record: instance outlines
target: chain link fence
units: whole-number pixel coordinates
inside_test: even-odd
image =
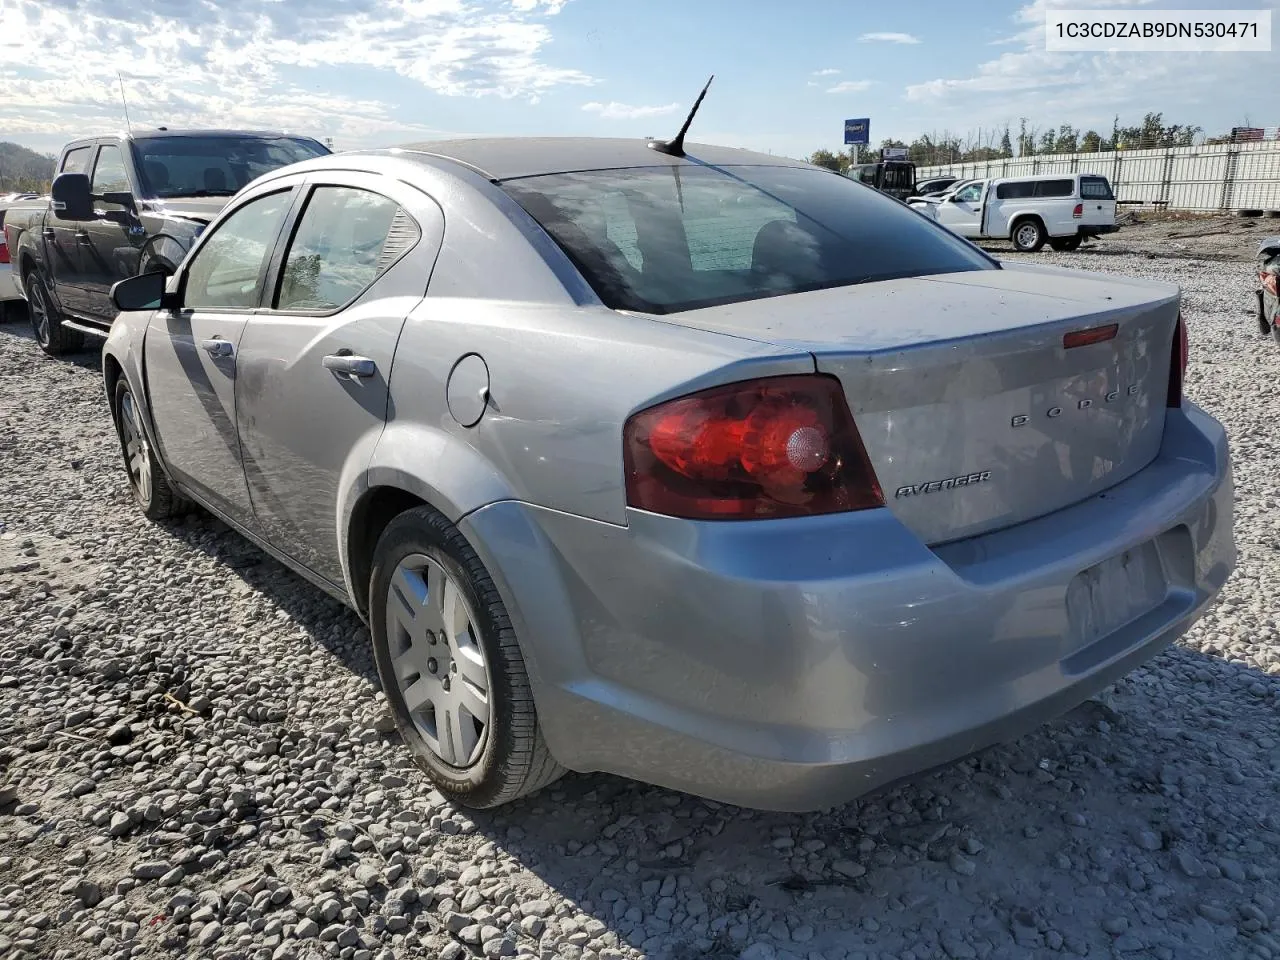
[[[939,176],[956,176],[966,179],[1076,173],[1092,173],[1107,176],[1120,204],[1147,205],[1162,209],[1186,211],[1280,213],[1280,128],[1247,128],[1258,136],[1241,137],[1209,139],[1195,146],[1143,148],[1098,152],[1038,155],[917,165],[916,182]]]

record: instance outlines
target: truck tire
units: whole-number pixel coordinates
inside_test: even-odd
[[[1046,239],[1046,231],[1040,220],[1036,217],[1024,217],[1014,222],[1011,231],[1010,238],[1017,251],[1033,253],[1038,251],[1044,246]]]
[[[1072,252],[1076,250],[1081,246],[1082,240],[1080,236],[1074,236],[1059,238],[1050,238],[1048,242],[1052,249],[1059,252]]]
[[[57,357],[82,349],[84,345],[84,334],[64,327],[61,312],[55,303],[41,271],[34,267],[26,276],[24,285],[28,295],[28,312],[33,333],[38,344],[47,355]]]

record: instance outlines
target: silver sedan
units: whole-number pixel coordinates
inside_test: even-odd
[[[481,808],[515,800],[570,770],[611,772],[738,804],[795,811],[827,806],[1021,733],[1075,705],[1166,646],[1204,611],[1235,565],[1228,442],[1220,425],[1181,394],[1188,347],[1177,287],[999,261],[872,189],[805,163],[709,146],[672,154],[630,140],[467,140],[321,158],[266,174],[234,198],[169,280],[136,276],[112,291],[121,313],[104,348],[104,380],[134,495],[149,518],[164,519],[200,504],[366,619],[382,684],[405,744],[448,797]]]

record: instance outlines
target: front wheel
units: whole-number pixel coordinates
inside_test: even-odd
[[[143,424],[141,407],[122,374],[116,385],[114,401],[115,420],[123,457],[132,494],[145,516],[152,520],[161,520],[181,515],[190,511],[192,504],[174,490],[158,463]]]
[[[535,791],[558,779],[564,772],[549,753],[539,727],[529,680],[513,626],[492,580],[470,544],[444,517],[425,506],[402,513],[387,526],[376,547],[370,586],[369,615],[374,655],[382,685],[399,732],[418,764],[449,799],[472,808],[493,808]]]
[[[1041,249],[1045,242],[1046,236],[1042,225],[1037,219],[1029,218],[1017,222],[1012,229],[1011,239],[1016,249],[1021,252],[1036,252]]]

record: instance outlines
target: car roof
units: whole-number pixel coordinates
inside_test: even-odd
[[[452,160],[465,165],[495,181],[577,171],[689,164],[730,165],[757,165],[787,167],[809,167],[808,162],[735,148],[689,143],[685,144],[686,158],[674,157],[649,147],[645,139],[546,137],[500,137],[442,140],[406,144],[398,150],[419,152]]]
[[[243,130],[216,128],[212,129],[185,128],[183,129],[149,129],[110,133],[81,137],[67,143],[64,149],[76,148],[102,141],[116,140],[121,141],[130,140],[137,141],[178,137],[213,137],[242,138],[246,137],[259,138],[296,138],[313,140],[317,139],[304,134],[275,130]]]

